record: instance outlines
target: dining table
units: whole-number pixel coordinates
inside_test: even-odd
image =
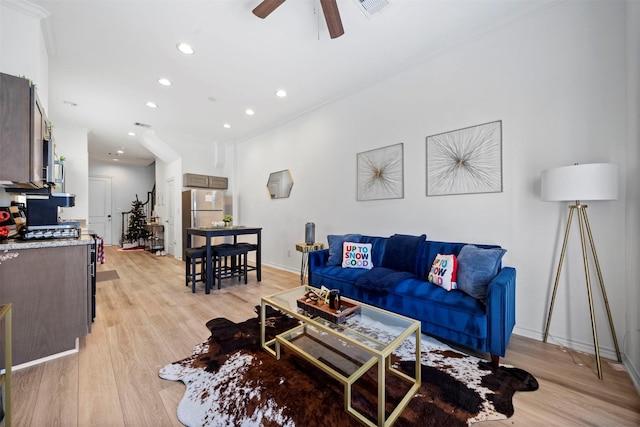
[[[256,270],[257,281],[261,282],[261,227],[255,227],[239,225],[233,226],[209,226],[186,229],[186,248],[192,247],[192,236],[200,236],[205,237],[206,243],[206,272],[213,272],[212,239],[215,237],[233,236],[233,244],[237,244],[237,239],[239,235],[256,235],[257,243],[255,272]],[[208,295],[213,287],[214,274],[206,274],[206,280],[205,291]]]

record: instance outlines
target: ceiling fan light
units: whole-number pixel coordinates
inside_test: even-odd
[[[281,89],[275,93],[277,97],[283,98],[287,96],[287,94],[285,90]]]

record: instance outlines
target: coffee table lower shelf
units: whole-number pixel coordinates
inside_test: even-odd
[[[273,339],[266,341],[262,338],[263,348],[279,360],[282,345],[300,357],[306,360],[343,384],[344,388],[344,410],[359,420],[364,424],[372,427],[390,427],[420,388],[420,363],[416,361],[416,378],[407,375],[391,366],[391,354],[401,341],[394,346],[387,346],[384,351],[375,351],[355,340],[350,340],[319,322],[295,314],[303,323],[296,327],[278,335]],[[366,372],[376,365],[378,386],[377,401],[377,422],[373,421],[352,407],[352,387]],[[410,384],[408,391],[387,418],[385,411],[386,392],[385,376],[388,371]],[[405,332],[402,341],[410,336],[411,332],[415,334],[416,348],[420,348],[420,328],[418,323],[417,329]],[[265,305],[270,305],[263,300],[261,306],[261,316],[264,321]]]

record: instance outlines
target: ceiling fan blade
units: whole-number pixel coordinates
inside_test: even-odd
[[[344,30],[342,24],[336,0],[320,0],[330,36],[333,39],[338,37],[344,34]]]
[[[263,19],[267,17],[270,14],[286,0],[263,0],[258,6],[253,9],[253,14]]]

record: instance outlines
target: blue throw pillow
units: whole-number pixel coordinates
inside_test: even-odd
[[[341,266],[343,259],[343,242],[348,241],[358,243],[360,243],[361,234],[348,234],[344,235],[329,235],[327,236],[329,248],[329,257],[326,264],[328,266]]]
[[[408,235],[396,234],[388,238],[386,246],[382,266],[393,270],[409,272],[413,274],[417,274],[417,257],[422,244],[426,241],[426,235],[414,236]]]
[[[497,274],[500,267],[502,258],[507,250],[500,248],[483,249],[473,245],[465,245],[460,251],[457,258],[458,262],[457,279],[457,288],[471,296],[483,302],[485,301],[488,285]]]

